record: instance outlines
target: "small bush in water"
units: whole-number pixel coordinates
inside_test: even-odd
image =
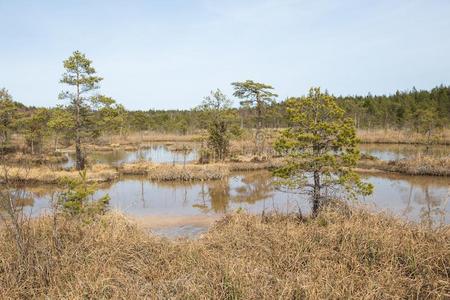
[[[71,215],[75,215],[84,213],[91,215],[102,214],[106,212],[110,198],[108,194],[98,199],[94,199],[93,196],[96,190],[96,184],[88,184],[88,179],[86,174],[86,170],[82,170],[78,178],[74,179],[69,179],[67,178],[63,180],[66,187],[66,190],[60,193],[58,197],[58,202],[61,206],[63,210]]]

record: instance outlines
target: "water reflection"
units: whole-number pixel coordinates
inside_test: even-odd
[[[142,160],[155,162],[156,163],[171,163],[175,164],[191,162],[197,160],[198,154],[195,144],[190,145],[185,151],[171,151],[169,145],[165,144],[150,144],[138,150],[130,151],[126,151],[122,149],[116,149],[112,151],[100,152],[93,152],[88,154],[89,159],[94,163],[100,163],[115,166],[125,163],[130,163]],[[75,155],[72,153],[67,154],[68,161],[62,164],[62,168],[72,168],[75,164]]]
[[[448,201],[448,197],[442,201],[439,195],[435,195],[430,189],[427,185],[423,190],[424,194],[424,197],[419,197],[418,198],[416,194],[414,201],[421,204],[420,213],[420,218],[421,222],[426,224],[428,227],[432,227],[436,222],[441,224],[445,223],[445,216],[446,212],[444,208],[446,207]],[[408,198],[408,203],[407,208],[410,209],[411,198]],[[411,186],[411,190],[414,189]],[[412,190],[410,194],[411,197]]]
[[[181,163],[194,161],[198,159],[197,143],[188,143],[189,150],[185,151],[171,151],[169,145],[165,144],[153,144],[147,145],[139,150],[130,151],[126,151],[122,149],[117,149],[113,151],[99,152],[92,152],[88,154],[89,159],[95,163],[102,163],[115,166],[124,163],[129,163],[141,160],[152,161],[158,163]],[[439,157],[450,156],[450,146],[444,145],[434,145],[430,147],[423,145],[391,144],[361,144],[360,149],[362,153],[371,155],[383,160],[395,160],[412,157],[419,155],[429,155]],[[75,158],[74,154],[67,154],[68,161],[61,165],[65,168],[69,168],[75,166]]]
[[[111,207],[136,217],[159,216],[171,217],[176,216],[197,216],[201,215],[214,216],[241,208],[252,213],[258,213],[275,210],[281,212],[300,210],[305,213],[309,213],[310,207],[308,200],[304,195],[284,193],[273,188],[270,171],[259,171],[237,174],[221,181],[214,181],[190,183],[170,182],[153,182],[141,177],[126,177],[111,184],[99,185],[100,189],[96,193],[96,198],[108,193],[111,198]],[[441,177],[404,176],[391,174],[364,176],[366,180],[375,186],[374,194],[363,199],[364,203],[372,204],[377,210],[386,210],[410,220],[421,221],[427,224],[449,223],[449,179]],[[55,187],[42,187],[36,188],[31,187],[25,188],[28,200],[23,203],[33,215],[37,215],[48,209],[52,195],[55,191]]]
[[[272,184],[272,178],[271,173],[267,172],[256,172],[244,176],[241,180],[243,184],[238,186],[234,189],[233,201],[239,203],[246,203],[253,204],[259,201],[272,198],[274,195],[274,188]]]
[[[450,222],[449,217],[450,207],[449,203],[450,191],[450,182],[449,178],[443,177],[407,176],[387,173],[389,174],[378,174],[375,176],[365,176],[365,180],[371,182],[375,187],[373,195],[366,197],[365,201],[374,205],[378,210],[387,210],[399,216],[407,219],[425,223],[430,225],[433,224],[442,224]]]
[[[412,157],[419,155],[429,155],[437,157],[442,157],[450,155],[450,146],[444,145],[434,145],[430,146],[420,145],[396,144],[361,144],[359,146],[361,153],[369,154],[382,160],[397,160]]]

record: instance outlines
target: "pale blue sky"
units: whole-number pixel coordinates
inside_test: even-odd
[[[427,89],[440,84],[450,84],[450,0],[409,1],[395,0],[320,0],[316,1],[272,0],[226,0],[94,1],[43,1],[0,0],[0,87],[6,87],[15,99],[29,105],[53,106],[60,102],[56,97],[62,88],[58,82],[63,71],[62,61],[78,48],[94,61],[94,66],[104,79],[101,86],[101,92],[116,99],[130,109],[169,108],[190,108],[197,105],[211,89],[220,88],[231,96],[232,92],[230,82],[251,79],[274,85],[282,100],[288,96],[304,95],[310,86],[320,86],[335,94],[374,94],[389,93],[410,88]]]

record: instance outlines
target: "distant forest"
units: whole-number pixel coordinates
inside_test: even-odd
[[[426,132],[433,129],[450,127],[450,87],[441,85],[429,91],[413,89],[409,91],[397,92],[392,95],[372,96],[374,95],[335,97],[348,116],[355,120],[356,127],[360,129],[403,129]],[[206,127],[200,107],[189,110],[162,110],[126,111],[120,104],[115,106],[109,106],[109,110],[93,111],[92,123],[101,122],[101,119],[110,118],[113,122],[105,128],[108,133],[119,133],[149,130],[164,133],[190,134]],[[28,107],[16,101],[5,89],[0,89],[0,129],[6,138],[7,133],[24,133],[30,136],[52,134],[44,131],[53,129],[60,132],[64,126],[64,115],[61,110],[66,109],[61,106],[48,109],[42,108]],[[270,128],[279,128],[288,126],[284,100],[272,103],[264,108],[263,115],[263,127]],[[244,106],[232,109],[231,118],[232,128],[254,128],[256,123],[255,107],[248,107]]]
[[[337,101],[346,112],[346,114],[354,119],[356,127],[360,129],[407,129],[417,131],[426,131],[431,127],[435,128],[450,127],[450,86],[439,86],[429,91],[425,90],[418,91],[414,87],[411,91],[397,92],[392,95],[372,96],[374,95],[337,97]],[[164,132],[173,132],[184,133],[191,132],[204,127],[199,111],[194,110],[169,110],[129,111],[130,117],[128,127],[134,130],[152,130]],[[287,127],[287,121],[284,100],[267,106],[264,112],[263,126],[270,128]],[[254,128],[256,123],[256,115],[253,108],[240,107],[234,110],[234,125],[246,128]]]

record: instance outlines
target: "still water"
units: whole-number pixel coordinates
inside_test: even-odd
[[[379,159],[384,160],[396,160],[415,157],[419,155],[428,155],[436,157],[442,157],[450,155],[450,145],[434,145],[427,148],[425,145],[392,144],[361,144],[359,146],[361,153],[369,154]]]
[[[123,163],[130,163],[142,160],[151,161],[157,163],[168,163],[175,164],[192,162],[198,160],[198,145],[189,142],[188,146],[190,150],[182,152],[170,150],[171,145],[161,144],[153,144],[139,150],[131,151],[126,151],[122,149],[117,149],[113,151],[99,152],[93,152],[88,155],[89,159],[95,163],[99,163],[108,164],[113,166],[117,166]],[[450,156],[450,146],[442,145],[435,145],[428,148],[422,145],[402,145],[380,144],[362,144],[359,146],[362,153],[368,154],[383,160],[396,160],[406,158],[414,157],[418,155],[430,155],[438,157]],[[75,157],[73,153],[67,153],[68,161],[60,165],[64,168],[72,168],[75,164]]]
[[[155,162],[156,163],[170,163],[175,164],[191,162],[197,160],[198,152],[194,143],[185,146],[190,147],[185,151],[170,151],[172,145],[162,144],[156,144],[146,145],[146,147],[139,150],[130,151],[126,151],[122,149],[116,149],[112,151],[94,152],[88,154],[89,160],[95,163],[108,164],[113,166],[117,166],[124,163],[130,163],[142,160]],[[68,161],[61,165],[64,169],[75,167],[75,154],[71,153],[67,153]]]
[[[167,236],[194,236],[206,230],[213,221],[225,213],[240,209],[253,213],[276,211],[280,212],[299,211],[307,215],[311,207],[305,195],[281,192],[274,187],[271,173],[267,171],[235,173],[224,180],[189,183],[181,182],[152,182],[143,177],[123,177],[112,183],[99,185],[95,197],[107,194],[111,197],[110,208],[124,212],[155,232]],[[386,211],[411,221],[437,224],[450,222],[450,178],[444,177],[409,176],[391,174],[370,174],[362,176],[375,187],[373,195],[360,199],[361,203],[369,205],[372,209]],[[146,160],[162,163],[182,163],[196,160],[198,153],[194,146],[191,151],[183,152],[170,151],[169,145],[155,144],[139,151],[117,151],[92,153],[88,156],[94,161],[114,165],[141,160]],[[56,197],[58,191],[55,186],[27,186],[17,192],[21,194],[26,213],[36,216],[49,210],[51,199]],[[361,151],[388,160],[397,159],[416,155],[423,152],[425,148],[407,145],[361,145]],[[449,155],[448,148],[440,145],[429,150],[433,155]],[[73,159],[65,165],[70,167]]]
[[[271,173],[265,170],[235,174],[224,180],[192,183],[168,182],[153,182],[141,177],[125,177],[113,183],[100,185],[94,197],[98,197],[107,194],[111,197],[110,208],[121,211],[137,219],[158,233],[169,236],[184,235],[194,235],[205,230],[214,219],[225,213],[241,209],[253,213],[276,211],[281,212],[298,211],[307,214],[311,208],[306,197],[298,194],[287,193],[277,190],[272,183]],[[372,209],[386,211],[411,221],[431,223],[436,224],[450,223],[449,179],[442,177],[431,177],[388,175],[377,175],[362,176],[375,186],[374,194],[359,200],[360,202],[369,205]],[[38,215],[49,210],[51,200],[57,191],[55,187],[41,187],[26,187],[26,198],[32,201],[25,202],[27,214]]]

